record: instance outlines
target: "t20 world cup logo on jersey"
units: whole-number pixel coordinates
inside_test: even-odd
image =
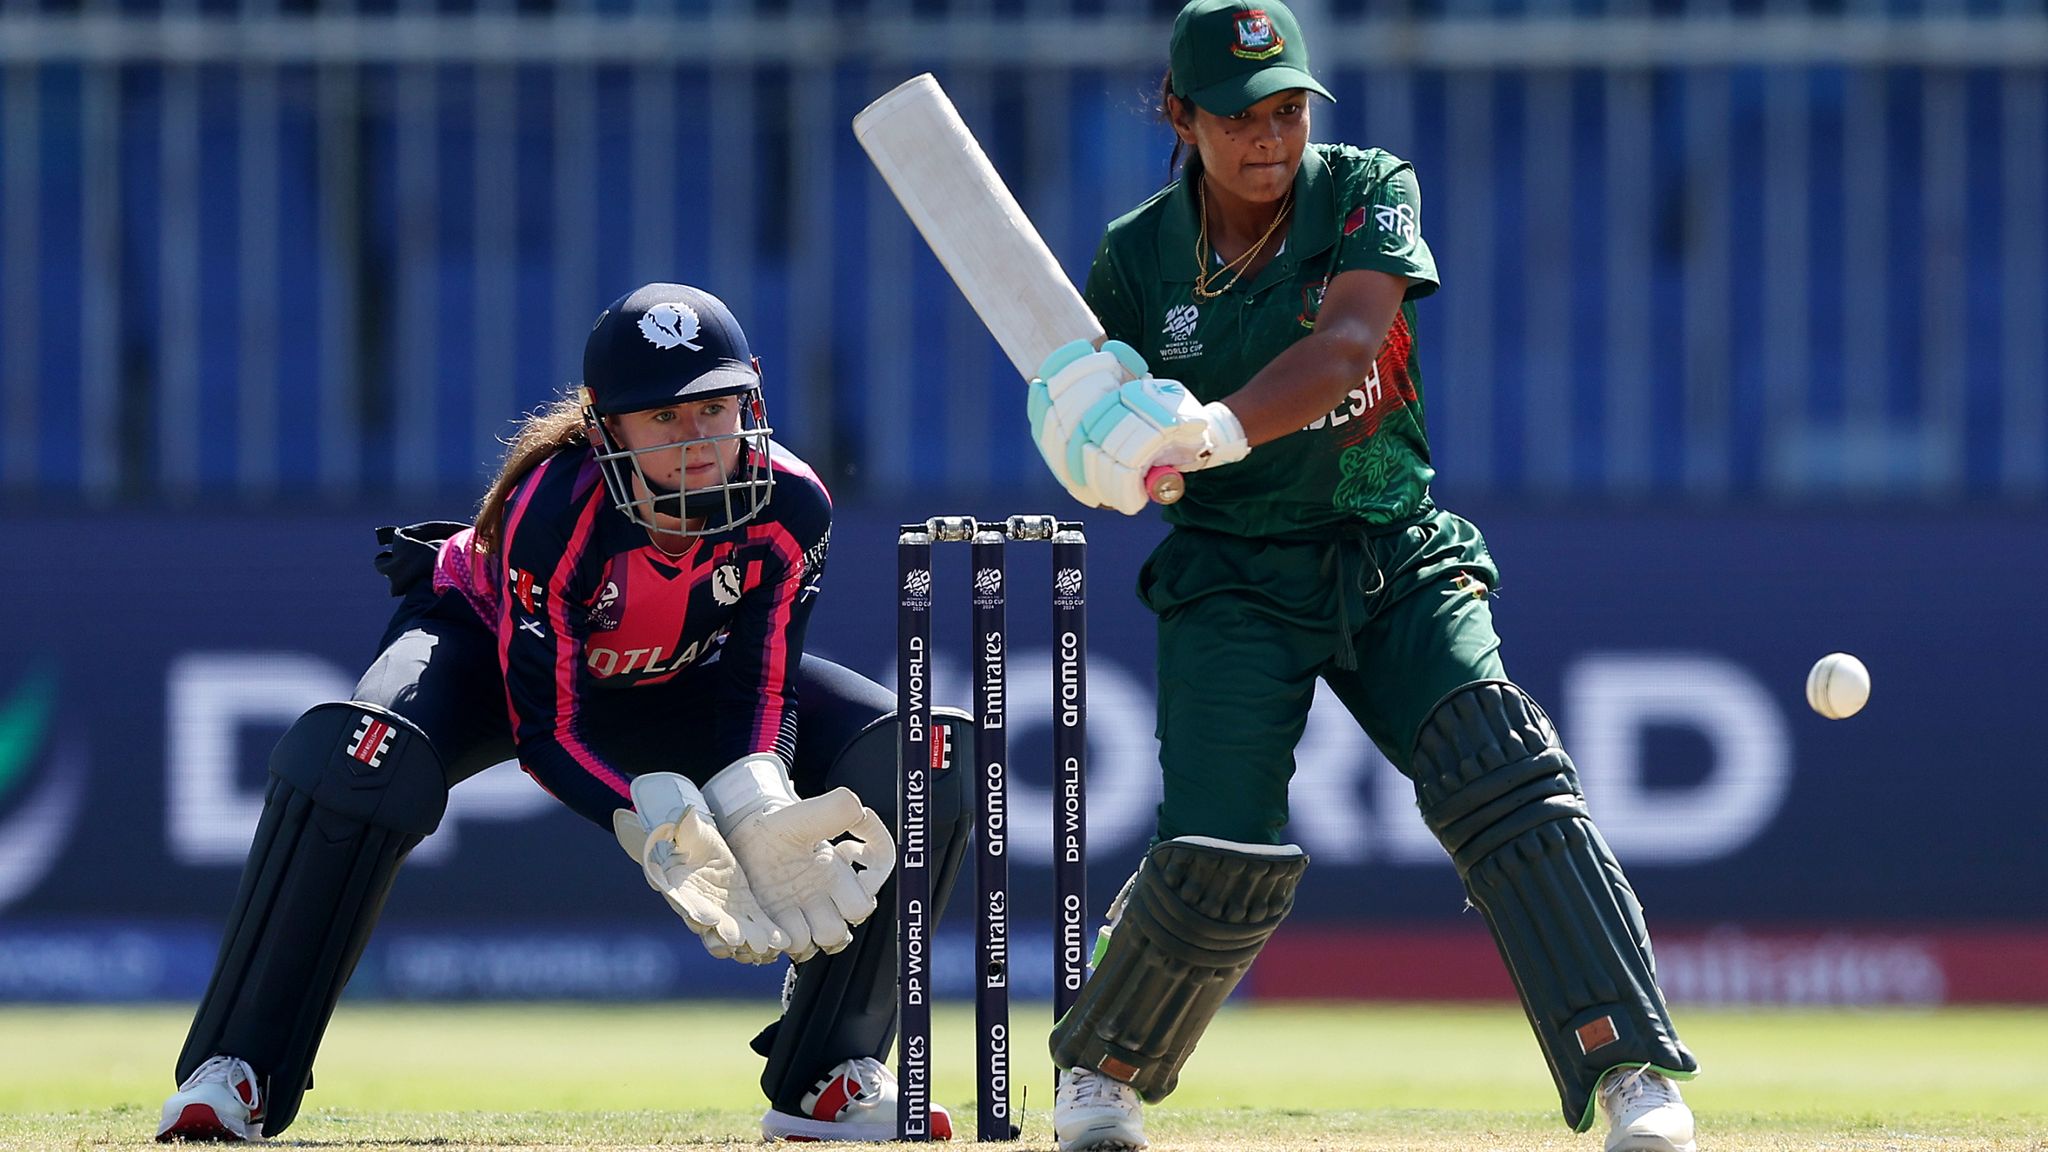
[[[620,627],[621,619],[619,611],[620,590],[616,581],[606,580],[594,603],[589,606],[586,617],[587,626],[592,631],[606,632],[615,631]]]
[[[1160,360],[1175,360],[1192,358],[1201,355],[1203,345],[1193,337],[1199,322],[1199,304],[1188,303],[1168,307],[1163,315],[1161,333],[1164,342],[1158,353]]]

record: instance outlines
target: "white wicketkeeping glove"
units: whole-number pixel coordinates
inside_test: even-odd
[[[798,963],[819,951],[836,954],[850,942],[852,930],[876,911],[876,894],[895,865],[895,842],[880,817],[844,786],[806,800],[796,796],[780,757],[767,753],[744,756],[707,781],[703,791],[719,826],[748,877],[760,905],[789,938],[788,953]]]
[[[647,773],[633,779],[630,791],[635,808],[615,810],[612,823],[620,845],[639,863],[650,886],[662,894],[715,957],[751,964],[768,964],[788,950],[789,938],[760,907],[733,853],[717,829],[701,792],[686,778],[674,773]]]

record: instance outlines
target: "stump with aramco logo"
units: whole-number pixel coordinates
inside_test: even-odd
[[[1085,538],[1082,524],[1045,515],[1013,515],[1000,522],[948,515],[901,527],[899,534],[898,690],[901,724],[898,848],[899,1139],[929,1140],[932,937],[927,800],[931,772],[947,753],[930,722],[934,543],[970,543],[976,803],[976,934],[977,1140],[1010,1140],[1021,1132],[1010,1109],[1009,908],[1007,853],[1006,625],[1005,552],[1008,541],[1049,541],[1052,555],[1053,852],[1055,875],[1055,1020],[1072,1006],[1085,976],[1085,819],[1086,697]]]

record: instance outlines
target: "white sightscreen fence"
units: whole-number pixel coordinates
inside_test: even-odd
[[[847,123],[866,101],[921,69],[936,71],[1070,272],[1082,276],[1101,227],[1162,183],[1170,137],[1148,114],[1169,24],[1162,11],[1114,3],[890,5],[791,0],[768,13],[649,0],[567,0],[545,13],[494,0],[454,14],[436,0],[237,7],[173,0],[144,15],[98,0],[57,11],[34,0],[0,0],[0,490],[12,499],[188,501],[475,492],[514,416],[580,376],[581,339],[604,302],[647,279],[700,283],[734,305],[768,371],[771,421],[845,493],[1021,485],[1051,493],[1023,432],[1022,387],[864,161]],[[1640,0],[1611,0],[1603,14],[1549,0],[1502,18],[1494,5],[1452,0],[1409,18],[1302,3],[1336,107],[1318,107],[1317,138],[1383,146],[1415,161],[1445,290],[1423,304],[1419,351],[1444,489],[1461,494],[1633,500],[2039,499],[2048,492],[2048,203],[2048,17],[2039,1],[1888,3],[1694,0],[1677,19]]]

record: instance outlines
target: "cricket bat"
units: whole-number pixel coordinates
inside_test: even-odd
[[[1020,374],[1028,380],[1052,351],[1079,338],[1100,347],[1106,334],[935,79],[927,72],[907,81],[872,102],[853,119],[853,131],[906,213]],[[1147,471],[1146,488],[1153,501],[1169,505],[1184,495],[1184,479],[1178,471],[1161,465]]]

